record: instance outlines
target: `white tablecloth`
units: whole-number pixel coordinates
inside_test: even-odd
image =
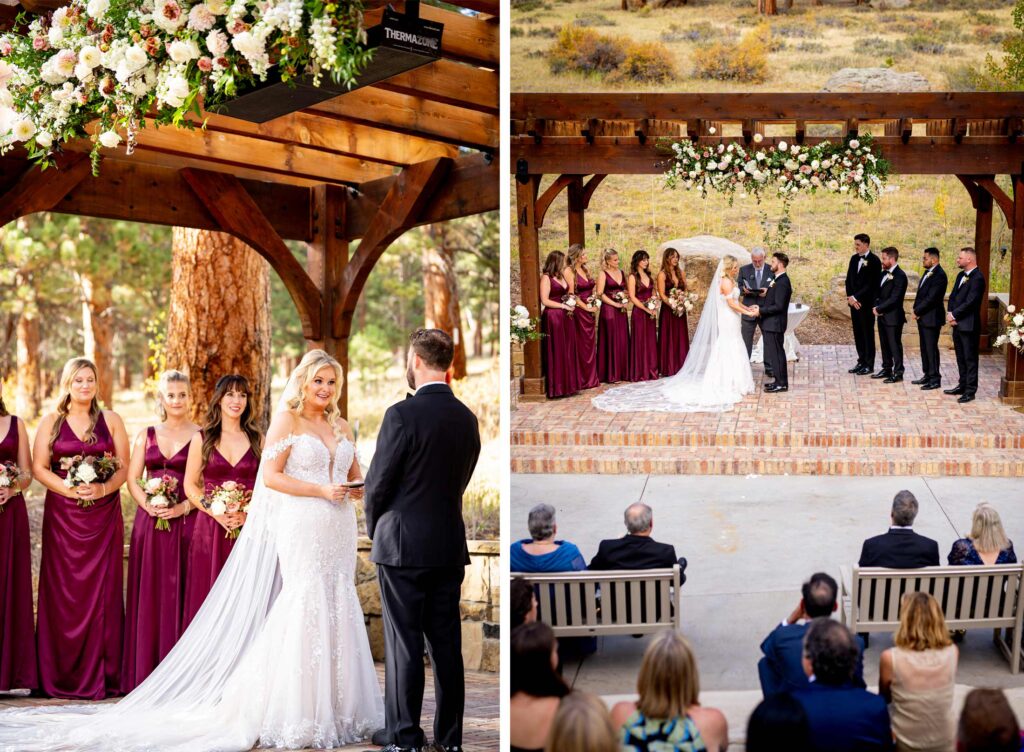
[[[798,348],[800,344],[795,334],[795,330],[810,312],[810,306],[804,305],[799,307],[795,304],[790,303],[787,322],[787,329],[784,339],[784,345],[787,361],[795,361],[799,360]],[[753,347],[751,358],[751,363],[763,363],[763,336]]]

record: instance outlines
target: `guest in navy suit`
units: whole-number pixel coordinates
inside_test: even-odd
[[[824,752],[861,752],[894,750],[893,741],[887,706],[883,698],[855,685],[854,674],[860,651],[855,637],[846,626],[830,618],[820,617],[813,621],[805,636],[803,661],[805,674],[811,679],[808,688],[793,693],[793,697],[804,707],[810,725],[812,748]]]
[[[803,668],[803,640],[812,621],[820,617],[829,617],[838,608],[837,597],[838,587],[836,582],[829,574],[818,572],[802,585],[802,599],[792,614],[779,625],[766,637],[761,646],[764,655],[757,664],[763,694],[767,698],[773,695],[807,688],[809,683]],[[858,644],[858,656],[854,679],[855,686],[864,687],[862,658],[863,646]]]
[[[905,569],[939,565],[939,551],[937,542],[914,532],[912,526],[918,512],[919,506],[915,496],[909,490],[902,490],[894,497],[891,514],[891,527],[887,533],[870,538],[864,541],[859,562],[860,567],[883,567]]]

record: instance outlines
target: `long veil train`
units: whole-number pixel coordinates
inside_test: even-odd
[[[253,686],[237,686],[243,676],[260,676],[260,666],[245,666],[248,649],[257,642],[270,617],[282,585],[278,556],[281,502],[282,494],[267,487],[263,481],[264,466],[272,452],[265,450],[251,499],[247,521],[222,571],[199,612],[171,652],[135,690],[116,703],[38,707],[0,712],[0,750],[7,752],[193,752],[233,752],[250,749],[257,742],[265,697]],[[366,719],[370,724],[382,722],[382,718]],[[369,727],[357,729],[362,734],[373,730]]]

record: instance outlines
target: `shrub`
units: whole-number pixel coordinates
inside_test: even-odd
[[[737,44],[721,42],[696,50],[694,54],[695,76],[708,79],[754,83],[760,83],[766,81],[768,68],[768,54],[771,42],[771,30],[767,24],[761,24],[749,33]]]
[[[671,54],[662,44],[656,42],[636,43],[627,38],[602,35],[592,29],[569,24],[560,30],[556,40],[548,52],[549,67],[553,73],[573,72],[592,75],[615,74],[607,79],[613,83],[627,81],[662,82],[674,76],[674,66]]]
[[[509,31],[510,31],[510,37],[521,37],[525,35],[525,34],[522,28],[517,26],[512,26]]]
[[[824,45],[818,42],[806,41],[802,41],[797,45],[796,50],[800,52],[809,53],[824,53],[826,49]]]
[[[661,32],[660,39],[665,42],[685,42],[708,43],[723,39],[731,39],[736,35],[732,28],[717,27],[706,21],[701,21],[684,29],[679,25],[674,23],[670,24],[668,30]]]
[[[577,16],[572,23],[576,26],[583,27],[616,26],[617,22],[600,13],[592,12],[588,11]]]
[[[906,53],[907,47],[903,41],[873,37],[859,38],[855,42],[855,48],[856,52],[866,54],[875,57],[884,57],[901,55]]]
[[[550,38],[555,38],[558,34],[558,29],[554,27],[542,27],[533,29],[528,32],[527,36],[531,37]]]
[[[918,32],[905,38],[904,42],[909,49],[915,52],[923,54],[938,55],[943,54],[947,49],[946,44],[927,32]]]
[[[634,43],[628,47],[625,61],[605,79],[610,83],[619,83],[629,81],[645,83],[662,83],[674,77],[675,69],[673,60],[669,52],[662,44],[654,42]]]
[[[991,75],[989,71],[979,69],[975,66],[963,63],[953,66],[945,67],[942,72],[946,75],[948,91],[972,92],[977,91],[997,91],[1006,89],[1006,84]]]
[[[975,28],[974,33],[975,40],[980,44],[991,45],[998,44],[1002,44],[1006,39],[1010,38],[1011,34],[989,25],[981,26]]]

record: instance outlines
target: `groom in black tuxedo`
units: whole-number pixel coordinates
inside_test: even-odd
[[[385,752],[417,752],[427,744],[420,722],[425,679],[423,659],[425,639],[434,675],[436,707],[434,726],[434,746],[448,752],[461,750],[465,688],[461,643],[460,593],[466,566],[470,563],[462,514],[462,496],[475,468],[481,445],[476,416],[453,395],[447,382],[454,351],[452,338],[439,329],[419,330],[412,335],[408,360],[408,380],[416,395],[390,407],[385,414],[365,483],[365,515],[368,535],[372,540],[371,560],[377,565],[385,632],[385,729],[374,734],[374,744],[387,744]]]
[[[913,314],[918,325],[923,373],[922,378],[912,382],[921,386],[921,390],[933,390],[941,387],[941,380],[938,342],[941,329],[945,322],[945,295],[949,279],[939,263],[939,252],[937,248],[931,247],[924,250],[923,265],[925,272],[918,286],[913,308]]]
[[[787,272],[789,257],[784,253],[778,252],[773,254],[770,264],[774,279],[769,285],[767,294],[758,313],[764,340],[764,356],[766,367],[770,367],[775,380],[764,387],[765,392],[775,393],[788,391],[788,373],[786,356],[784,348],[784,338],[788,323],[788,313],[792,292],[792,288]]]
[[[978,386],[979,344],[981,329],[981,308],[985,303],[986,280],[978,268],[975,250],[969,247],[961,248],[957,263],[961,270],[956,279],[948,301],[947,322],[953,327],[952,332],[960,380],[956,388],[945,390],[944,394],[959,395],[958,403],[966,403],[975,399]]]
[[[906,318],[904,302],[908,284],[908,277],[898,265],[899,251],[894,247],[886,247],[881,254],[882,275],[876,301],[872,311],[878,320],[879,337],[882,351],[882,369],[871,377],[875,379],[884,379],[884,383],[897,383],[903,381],[904,367],[902,336]]]

